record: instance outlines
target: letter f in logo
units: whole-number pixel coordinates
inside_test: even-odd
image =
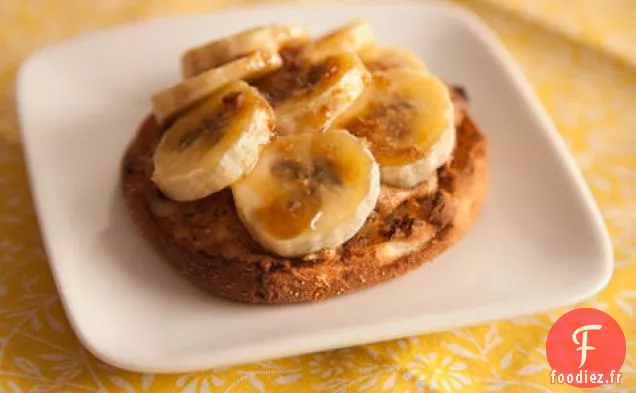
[[[581,368],[585,364],[586,360],[586,355],[588,350],[595,350],[595,348],[587,345],[588,341],[588,331],[593,330],[601,330],[602,325],[599,324],[595,325],[585,325],[580,327],[573,332],[572,339],[575,344],[580,345],[576,350],[581,352],[581,362],[578,368]],[[577,338],[577,334],[581,333],[582,338],[580,343]]]

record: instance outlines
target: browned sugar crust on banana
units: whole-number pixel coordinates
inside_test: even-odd
[[[363,116],[357,117],[350,120],[347,126],[353,134],[370,142],[377,157],[396,155],[403,157],[410,162],[421,159],[423,154],[421,149],[414,146],[404,146],[399,141],[403,140],[404,136],[409,134],[411,129],[412,119],[415,115],[413,106],[407,102],[396,102],[392,104],[372,104],[369,108],[369,112]]]
[[[329,79],[331,75],[337,73],[337,64],[334,58],[328,58],[323,61],[315,63],[310,63],[300,60],[297,50],[294,48],[288,48],[283,56],[283,67],[278,70],[255,81],[253,84],[270,103],[274,106],[281,102],[294,96],[310,95],[313,88],[322,80]]]
[[[241,111],[245,101],[245,97],[243,91],[236,91],[228,94],[222,98],[223,105],[215,112],[203,118],[198,126],[190,129],[180,138],[178,145],[174,147],[179,150],[184,150],[204,134],[210,136],[208,140],[210,144],[214,144],[224,136],[229,123],[234,115]]]
[[[131,216],[143,235],[176,270],[197,286],[213,294],[237,301],[251,303],[294,303],[320,300],[362,289],[402,275],[433,259],[458,241],[471,227],[480,210],[486,193],[487,179],[486,140],[462,107],[453,160],[438,170],[436,188],[427,183],[417,185],[409,195],[400,190],[383,187],[384,205],[380,202],[356,236],[336,249],[326,250],[299,258],[282,258],[267,252],[252,239],[237,216],[229,188],[194,202],[177,203],[165,198],[150,180],[152,169],[152,154],[162,132],[151,116],[146,119],[126,152],[122,165],[122,182],[123,194]],[[414,252],[389,261],[383,259],[378,247],[388,242],[413,241],[424,240],[424,245]],[[460,94],[453,94],[457,106],[465,103]]]

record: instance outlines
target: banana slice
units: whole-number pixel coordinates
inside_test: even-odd
[[[356,19],[309,44],[303,51],[303,57],[313,61],[318,61],[326,57],[343,52],[351,52],[355,53],[367,45],[372,44],[375,40],[375,34],[372,28],[368,22],[362,19]]]
[[[286,135],[295,133],[312,132],[327,129],[333,120],[347,109],[363,91],[370,76],[363,63],[357,55],[345,52],[330,56],[316,63],[303,62],[299,64],[294,64],[266,77],[255,84],[274,108],[277,120],[277,134]]]
[[[231,82],[243,79],[248,80],[260,77],[281,67],[283,63],[281,56],[276,51],[266,50],[258,50],[246,56],[200,74],[192,78],[187,79],[176,85],[158,92],[152,96],[153,109],[157,121],[163,125],[170,121],[199,101],[225,85]]]
[[[366,140],[380,165],[383,183],[402,188],[409,188],[427,179],[445,162],[451,157],[455,141],[454,110],[448,89],[438,78],[423,72],[397,68],[373,74],[373,81],[362,95],[333,126],[337,128],[345,128],[355,135]]]
[[[241,81],[236,81],[226,86],[197,105],[177,120],[163,135],[153,157],[154,169],[152,180],[169,198],[178,201],[190,201],[202,198],[228,186],[251,168],[257,161],[262,145],[269,142],[274,123],[273,110],[256,89]]]
[[[370,72],[384,71],[396,68],[404,68],[428,72],[426,64],[416,55],[407,49],[395,46],[379,45],[367,45],[358,52],[358,54]]]
[[[259,26],[241,31],[235,34],[190,49],[183,54],[181,60],[183,78],[189,78],[248,54],[254,51],[263,49],[277,52],[284,46],[304,43],[308,41],[308,35],[304,27],[299,25],[269,25],[267,26]]]
[[[323,249],[336,247],[351,238],[363,225],[375,206],[379,195],[380,179],[378,166],[368,148],[358,139],[344,130],[333,130],[322,133],[299,134],[278,138],[264,149],[259,162],[247,176],[232,185],[235,204],[240,218],[255,240],[269,250],[279,255],[289,257],[303,255]]]

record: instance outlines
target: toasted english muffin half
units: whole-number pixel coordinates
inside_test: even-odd
[[[296,258],[285,258],[269,253],[253,240],[238,218],[230,189],[226,189],[194,202],[180,203],[166,198],[151,180],[153,152],[162,134],[162,130],[151,115],[145,119],[125,153],[122,163],[121,182],[124,199],[133,221],[143,235],[176,270],[195,285],[217,296],[245,303],[294,303],[318,301],[353,292],[396,278],[434,259],[459,241],[470,230],[479,214],[487,192],[487,145],[485,137],[469,116],[466,93],[460,88],[452,88],[456,114],[457,137],[452,159],[439,169],[436,176],[410,189],[401,189],[383,186],[376,208],[355,236],[341,246]]]

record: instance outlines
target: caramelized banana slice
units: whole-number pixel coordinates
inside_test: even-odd
[[[260,81],[256,85],[273,107],[276,113],[277,125],[276,131],[283,135],[324,130],[328,128],[333,120],[347,109],[362,92],[370,76],[359,57],[352,53],[343,52],[326,58],[316,63],[303,62],[298,64],[294,64],[266,77]]]
[[[298,45],[308,41],[308,35],[304,27],[299,25],[277,25],[259,26],[244,30],[237,33],[190,49],[181,56],[183,78],[190,78],[208,70],[217,67],[258,50],[266,50],[277,52],[286,45]]]
[[[373,74],[373,81],[361,96],[342,117],[335,122],[334,127],[347,129],[355,135],[368,141],[376,159],[380,164],[383,183],[397,187],[408,188],[428,179],[439,167],[451,157],[455,141],[454,110],[448,87],[437,78],[421,71],[397,68]]]
[[[322,133],[309,133],[280,137],[265,148],[257,165],[247,176],[232,185],[235,204],[240,218],[255,240],[265,248],[281,256],[293,257],[340,245],[352,237],[363,225],[376,204],[380,188],[379,169],[371,153],[363,143],[346,131],[336,130]]]
[[[280,55],[274,51],[268,50],[259,50],[216,68],[211,69],[191,78],[187,79],[176,85],[158,92],[152,96],[153,109],[157,121],[161,124],[166,124],[196,103],[230,82],[241,80],[249,80],[257,78],[275,70],[282,66],[283,61]]]
[[[384,71],[396,68],[403,68],[422,71],[427,71],[426,64],[416,55],[407,49],[395,46],[377,45],[368,45],[360,50],[358,54],[370,72]]]
[[[255,164],[258,159],[261,147],[269,141],[274,124],[273,110],[257,90],[241,80],[230,84],[215,93],[189,111],[176,121],[163,135],[153,157],[154,169],[152,180],[169,198],[178,201],[189,201],[199,199],[225,188],[241,176]]]
[[[375,35],[372,28],[368,22],[362,19],[356,19],[309,44],[303,52],[303,56],[312,61],[318,61],[332,55],[344,52],[350,52],[355,53],[367,45],[372,44],[375,40]]]

